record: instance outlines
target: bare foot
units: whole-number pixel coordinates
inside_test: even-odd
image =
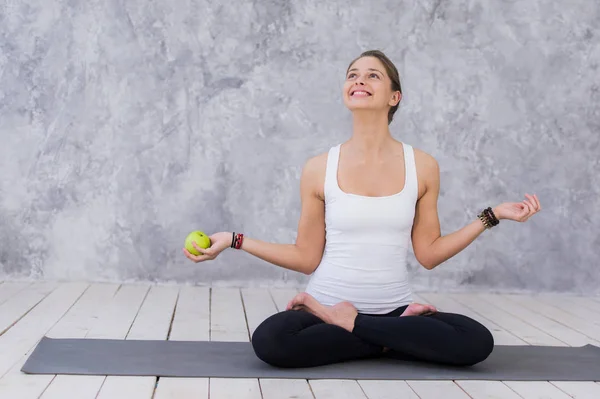
[[[437,310],[433,305],[415,303],[411,303],[407,308],[399,317],[407,316],[411,316],[426,315],[431,314],[437,312]]]
[[[358,313],[357,309],[350,302],[342,302],[333,306],[326,306],[321,304],[313,297],[306,293],[300,293],[293,298],[287,305],[286,310],[305,310],[315,315],[328,324],[333,324],[352,332],[354,325],[354,321]]]
[[[320,318],[324,321],[329,322],[328,317],[329,316],[328,307],[323,305],[310,295],[304,292],[303,292],[296,295],[287,305],[286,310],[304,310],[309,312],[315,315]]]

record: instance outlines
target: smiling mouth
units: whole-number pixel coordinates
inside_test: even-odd
[[[368,92],[363,90],[357,90],[351,93],[351,97],[367,97],[372,95]]]

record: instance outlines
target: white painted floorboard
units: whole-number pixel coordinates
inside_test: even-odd
[[[179,295],[175,314],[168,339],[176,341],[208,341],[210,334],[210,289],[206,287],[191,287],[187,286],[181,288]],[[206,398],[208,398],[209,390],[209,378],[167,378],[163,377],[158,380],[154,399]]]
[[[211,341],[228,341],[249,342],[250,338],[240,290],[233,288],[211,288]],[[238,379],[212,378],[211,377],[209,387],[211,399],[232,399],[239,398],[258,399],[262,398],[258,379],[250,378],[246,379],[242,378]]]
[[[414,398],[489,398],[600,398],[600,383],[592,381],[479,381],[475,380],[441,381],[414,380],[406,381],[277,379],[177,378],[30,375],[23,374],[20,369],[43,335],[58,338],[87,338],[249,341],[256,328],[268,317],[284,309],[286,304],[299,291],[294,289],[234,288],[217,288],[184,286],[1,282],[0,291],[0,332],[3,325],[5,331],[0,337],[0,398],[38,399],[77,398],[179,399],[194,398],[278,399],[282,398],[313,399],[358,398],[363,399]],[[498,344],[577,346],[587,344],[600,345],[600,326],[597,319],[600,303],[597,298],[554,295],[515,295],[419,293],[414,300],[435,304],[440,310],[462,313],[478,320],[491,329]]]
[[[31,283],[15,282],[4,282],[0,284],[0,306],[6,301],[29,286],[31,285]]]

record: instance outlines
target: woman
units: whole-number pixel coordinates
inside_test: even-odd
[[[201,255],[195,256],[184,249],[185,255],[195,263],[214,259],[225,249],[230,247],[243,250],[267,262],[311,276],[307,289],[291,300],[285,311],[270,316],[253,332],[252,343],[258,357],[269,364],[280,367],[309,367],[368,357],[383,356],[453,365],[472,365],[487,359],[494,346],[492,334],[478,322],[462,315],[439,312],[431,305],[412,303],[406,268],[408,246],[411,241],[416,260],[429,271],[461,251],[487,229],[494,227],[503,219],[523,222],[542,209],[537,196],[529,195],[520,203],[505,203],[482,211],[470,224],[451,234],[441,237],[437,206],[440,182],[438,164],[433,157],[393,138],[388,127],[403,95],[397,69],[381,51],[366,51],[350,64],[343,89],[343,98],[353,117],[353,134],[349,140],[306,162],[300,181],[302,206],[296,243],[291,245],[269,243],[245,237],[241,233],[221,232],[211,236],[211,247],[205,250],[196,246]]]

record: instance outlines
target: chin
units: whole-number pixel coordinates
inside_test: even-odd
[[[355,99],[349,98],[344,98],[344,104],[347,108],[351,110],[354,109],[362,109],[369,108],[373,107],[373,104],[368,102],[369,101],[356,101]]]
[[[372,111],[374,111],[378,109],[379,108],[373,105],[375,104],[368,104],[352,103],[348,103],[348,102],[344,105],[351,111],[374,110]]]

